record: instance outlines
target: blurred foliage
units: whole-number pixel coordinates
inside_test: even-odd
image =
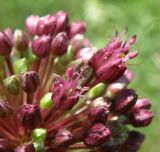
[[[138,35],[138,40],[136,46],[133,48],[139,50],[140,54],[138,58],[128,63],[128,67],[135,72],[135,79],[130,86],[135,88],[140,96],[141,97],[147,97],[152,100],[153,104],[154,115],[155,115],[152,125],[144,129],[139,129],[145,133],[147,137],[145,143],[144,143],[140,152],[158,152],[160,148],[160,134],[159,136],[160,127],[159,123],[160,117],[160,108],[159,104],[160,94],[160,50],[160,10],[159,8],[160,4],[160,0],[92,0],[5,0],[0,0],[0,30],[4,29],[5,27],[20,28],[24,28],[24,21],[26,17],[31,14],[45,15],[45,14],[57,11],[62,9],[66,11],[70,14],[70,20],[85,20],[88,26],[87,35],[95,46],[100,47],[104,46],[111,37],[115,30],[122,31],[128,26],[128,35],[132,35],[134,34]]]

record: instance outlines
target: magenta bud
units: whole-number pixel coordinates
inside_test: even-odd
[[[13,109],[9,104],[8,102],[2,99],[0,99],[0,117],[5,117],[9,116],[13,113]]]
[[[68,34],[69,38],[71,38],[77,34],[84,34],[86,30],[86,23],[82,21],[76,21],[78,22],[73,22],[70,26],[68,30]]]
[[[57,35],[56,36],[52,41],[51,48],[51,53],[58,56],[61,56],[67,52],[69,41],[67,36],[65,32],[62,32]]]
[[[131,131],[129,132],[128,133],[128,137],[124,143],[122,144],[121,145],[119,151],[120,152],[137,152],[140,148],[141,144],[144,142],[145,136],[139,132],[135,131]]]
[[[50,34],[48,35],[53,35],[55,31],[56,27],[56,20],[54,16],[52,15],[46,15],[48,16],[41,17],[38,22],[37,25],[37,27],[36,32],[38,36],[46,35]]]
[[[26,143],[28,144],[24,144],[19,146],[15,149],[15,152],[35,152],[35,149],[33,144],[31,143]]]
[[[131,112],[141,109],[150,109],[151,105],[150,101],[146,98],[142,98],[144,99],[139,99],[137,100],[135,105],[134,106],[130,111]]]
[[[39,16],[34,15],[30,15],[32,16],[28,16],[26,19],[26,22],[25,23],[26,29],[29,35],[34,36],[32,35],[36,35],[36,32],[37,24],[39,20]]]
[[[4,33],[2,32],[0,32],[0,55],[3,56],[8,56],[10,53],[12,49],[12,43],[8,36]]]
[[[89,147],[93,147],[98,146],[102,144],[109,139],[111,134],[110,130],[103,125],[104,124],[98,123],[94,125],[90,128],[89,128],[87,133],[85,134],[84,139],[84,143]]]
[[[29,38],[27,34],[28,33],[26,33],[22,31],[17,29],[14,34],[14,42],[15,48],[19,51],[24,51],[28,49],[29,43]]]
[[[40,109],[38,105],[30,104],[27,104],[20,106],[18,110],[18,117],[23,126],[26,127],[26,128],[31,130],[35,128],[40,124],[41,120],[42,120],[41,115]]]
[[[73,141],[73,135],[67,130],[63,128],[62,128],[60,129],[59,129],[55,137],[55,143],[57,146],[64,147],[71,145]]]
[[[67,68],[66,72],[66,76],[67,78],[71,78],[73,75],[74,71],[72,67],[68,67],[70,68]]]
[[[114,108],[117,112],[124,113],[131,109],[134,105],[135,104],[138,97],[134,90],[130,89],[126,89],[124,90],[123,90],[116,96],[115,101]]]
[[[8,140],[1,138],[0,139],[0,152],[14,152],[11,148],[8,142]]]
[[[147,126],[151,123],[153,116],[153,114],[150,110],[146,109],[141,109],[134,111],[129,118],[131,123],[134,127],[142,127]]]
[[[97,107],[95,108],[90,110],[88,114],[88,119],[92,125],[93,124],[94,124],[99,122],[104,124],[107,120],[108,114],[109,112],[107,108],[103,107]]]
[[[67,28],[69,19],[68,18],[68,14],[66,12],[62,11],[59,11],[55,14],[54,15],[56,19],[56,23],[57,23],[55,32],[58,33],[66,30]]]
[[[49,53],[51,42],[51,37],[49,36],[44,35],[32,41],[32,50],[33,54],[40,58],[45,58]]]
[[[3,32],[7,35],[13,45],[13,30],[10,28],[6,28],[6,30],[5,28]]]
[[[21,85],[23,90],[27,93],[34,93],[39,85],[40,83],[39,77],[37,73],[34,71],[28,71],[30,72],[26,72],[22,74],[21,73],[20,79]]]

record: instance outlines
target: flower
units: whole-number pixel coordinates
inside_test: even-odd
[[[12,31],[9,27],[0,33],[0,151],[13,152],[55,152],[77,151],[82,148],[85,151],[106,152],[137,152],[144,140],[144,135],[131,129],[128,124],[134,127],[145,127],[151,123],[153,116],[151,109],[151,102],[146,98],[138,98],[136,91],[128,87],[133,78],[133,74],[127,67],[125,63],[130,59],[135,58],[139,52],[136,51],[129,53],[130,48],[136,42],[136,36],[130,37],[127,41],[123,41],[120,33],[112,39],[109,44],[98,51],[84,34],[86,30],[86,24],[81,21],[69,23],[69,17],[67,13],[63,11],[58,12],[41,17],[33,15],[26,18],[26,34],[19,29]]]

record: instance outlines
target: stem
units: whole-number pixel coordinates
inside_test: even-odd
[[[30,104],[32,103],[33,94],[31,93],[27,93],[27,103]]]
[[[7,64],[10,75],[13,75],[14,73],[12,65],[11,60],[9,56],[8,55],[5,59],[6,63]]]

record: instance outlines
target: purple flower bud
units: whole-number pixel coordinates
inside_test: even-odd
[[[142,134],[136,131],[131,131],[129,132],[128,133],[128,138],[126,140],[121,146],[119,150],[119,152],[137,152],[139,149],[145,138],[146,137]]]
[[[143,127],[149,125],[151,123],[153,116],[153,114],[150,110],[146,109],[141,109],[134,111],[129,118],[130,118],[130,121],[133,126],[138,127]]]
[[[60,129],[59,129],[55,137],[55,144],[58,146],[63,147],[70,146],[68,145],[72,144],[73,140],[73,135],[67,130],[63,128],[62,128]]]
[[[25,23],[26,29],[29,35],[34,36],[32,35],[36,35],[37,24],[39,20],[39,16],[34,15],[30,15],[32,16],[28,16],[26,19],[26,22]]]
[[[40,83],[39,77],[37,73],[34,71],[31,71],[21,74],[20,79],[21,85],[23,90],[27,93],[34,93],[39,85]]]
[[[68,30],[68,34],[69,38],[70,38],[76,35],[77,34],[84,34],[86,30],[86,26],[85,22],[81,21],[76,21],[78,22],[73,22],[70,26]]]
[[[24,32],[20,30],[17,29],[14,34],[14,42],[15,48],[19,51],[25,51],[28,47],[29,43],[29,39],[28,35]]]
[[[67,52],[69,41],[67,36],[66,33],[62,32],[57,35],[56,36],[52,41],[51,48],[51,53],[58,56],[61,56]]]
[[[130,111],[131,112],[141,109],[150,109],[151,105],[150,101],[148,99],[144,98],[143,99],[139,99],[137,100],[135,105],[134,106]]]
[[[2,138],[0,138],[0,152],[14,152],[11,148],[7,140]]]
[[[135,104],[138,97],[134,90],[130,89],[125,89],[127,90],[123,90],[116,96],[115,100],[114,109],[119,112],[122,113],[124,113],[131,109],[134,105]]]
[[[42,118],[41,117],[40,107],[39,109],[38,105],[30,104],[26,104],[21,106],[20,106],[18,110],[18,117],[23,126],[31,130],[37,127],[40,123]]]
[[[107,141],[97,149],[100,150],[97,152],[118,152],[120,145],[120,144],[112,139],[108,140],[110,141]]]
[[[13,109],[9,104],[8,102],[2,99],[0,99],[0,117],[5,117],[9,116],[13,113]]]
[[[62,11],[59,11],[55,14],[54,15],[56,19],[56,23],[57,23],[55,32],[58,33],[66,30],[67,28],[69,19],[68,18],[68,14],[66,12]]]
[[[20,146],[18,146],[15,150],[15,152],[35,152],[35,149],[33,144],[31,143],[26,143],[28,144],[24,144]]]
[[[94,125],[90,128],[89,129],[87,133],[85,134],[84,139],[84,143],[89,147],[93,147],[98,146],[102,144],[109,139],[111,134],[110,130],[103,125],[104,124],[98,123]]]
[[[1,56],[5,56],[9,55],[12,49],[12,45],[11,41],[7,35],[5,33],[1,32],[0,33],[0,54]]]
[[[38,36],[46,35],[50,34],[48,35],[53,35],[55,31],[56,27],[56,20],[54,16],[52,15],[46,15],[48,16],[41,17],[38,22],[37,25],[37,27],[36,32]]]
[[[6,30],[5,28],[3,32],[7,35],[11,42],[12,45],[13,43],[13,30],[10,28],[6,28]]]
[[[33,54],[40,58],[45,58],[49,53],[51,42],[51,37],[49,36],[44,35],[32,41],[32,50]]]
[[[101,123],[105,123],[107,120],[108,114],[109,112],[107,108],[103,107],[97,107],[95,108],[90,110],[88,114],[88,118],[91,124],[94,124],[100,122]]]

